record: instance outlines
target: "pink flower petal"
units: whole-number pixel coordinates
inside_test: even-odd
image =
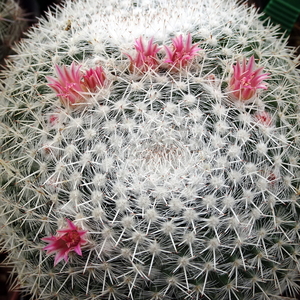
[[[134,58],[130,55],[126,53],[123,53],[130,59],[131,63],[129,68],[131,72],[132,71],[136,70],[135,69],[141,72],[145,72],[149,70],[150,69],[154,69],[158,67],[159,63],[159,61],[157,55],[160,49],[158,45],[153,42],[154,39],[152,38],[149,40],[146,46],[145,45],[143,40],[140,36],[135,42],[134,48],[135,46],[136,54]]]
[[[172,44],[169,48],[169,46],[165,46],[166,56],[166,60],[165,58],[164,62],[172,65],[173,66],[179,67],[183,67],[187,65],[195,56],[195,55],[202,49],[198,48],[198,44],[192,44],[192,38],[190,32],[186,38],[185,44],[182,35],[176,37],[172,40]]]
[[[78,255],[82,256],[82,253],[81,248],[79,243],[74,249],[74,250]]]
[[[267,89],[267,86],[262,81],[269,78],[270,73],[262,73],[264,67],[256,68],[255,63],[254,56],[251,56],[248,62],[247,63],[245,58],[242,63],[238,63],[233,66],[233,74],[229,82],[229,88],[230,94],[234,99],[245,101],[253,98],[256,93],[258,89]]]
[[[42,240],[50,243],[42,249],[48,252],[46,254],[56,253],[55,256],[54,265],[64,259],[67,263],[69,254],[72,250],[79,255],[83,255],[82,254],[81,246],[87,242],[83,237],[87,231],[78,229],[76,225],[71,221],[67,219],[68,227],[64,229],[57,230],[57,235],[49,237],[42,238]]]
[[[61,251],[59,252],[55,255],[54,264],[55,267],[60,261],[64,259],[66,263],[68,260],[68,253],[64,252],[65,251]]]
[[[84,94],[88,91],[95,92],[98,86],[102,87],[104,83],[105,77],[104,71],[100,66],[95,69],[89,69],[85,74],[80,71],[81,65],[76,65],[73,61],[70,67],[64,65],[62,66],[55,65],[55,70],[58,78],[50,77],[46,77],[48,81],[48,85],[54,90],[64,106],[71,107],[77,104],[85,102],[85,98]]]

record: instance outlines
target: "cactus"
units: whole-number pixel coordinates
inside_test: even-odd
[[[262,24],[256,11],[231,0],[185,1],[145,1],[116,0],[106,1],[84,0],[66,3],[29,33],[29,38],[21,43],[10,67],[4,71],[1,93],[1,178],[0,227],[2,249],[9,252],[8,263],[12,263],[20,285],[35,299],[115,299],[153,300],[166,299],[280,299],[284,296],[293,297],[299,292],[300,250],[299,186],[300,122],[299,72],[293,51],[277,33],[277,27]]]
[[[0,61],[2,62],[6,55],[13,53],[11,49],[15,42],[17,42],[21,37],[24,31],[28,26],[28,19],[26,19],[26,14],[16,1],[12,0],[1,0],[0,3]]]

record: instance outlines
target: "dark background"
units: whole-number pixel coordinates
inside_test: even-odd
[[[45,11],[47,11],[50,5],[57,4],[63,1],[59,0],[17,0],[21,7],[26,10],[26,12],[30,14],[30,19],[34,19],[36,17],[40,17],[40,16],[45,14]]]
[[[29,27],[34,25],[35,22],[37,22],[37,18],[45,15],[45,11],[52,8],[50,7],[54,4],[59,4],[62,0],[18,0],[21,6],[27,13],[27,17],[29,21]],[[17,292],[8,291],[8,288],[6,283],[9,278],[9,271],[10,269],[3,264],[1,265],[5,258],[5,252],[0,255],[0,300],[26,300],[30,298],[25,295],[21,295]],[[300,56],[300,16],[291,32],[289,40],[289,45],[294,46],[299,48],[297,52]],[[245,4],[254,5],[261,11],[265,8],[269,0],[244,0]],[[300,294],[297,298],[300,299]],[[283,296],[281,300],[285,299]]]
[[[298,56],[299,54],[300,56],[300,17],[299,15],[297,21],[295,24],[290,34],[289,40],[289,44],[290,46],[299,47],[296,52]],[[250,4],[248,5],[252,5],[256,6],[259,10],[259,11],[263,11],[263,10],[266,6],[268,4],[269,0],[243,0],[243,2]]]

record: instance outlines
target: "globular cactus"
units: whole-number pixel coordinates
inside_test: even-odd
[[[282,295],[293,298],[299,291],[300,251],[299,183],[300,117],[299,72],[296,68],[297,60],[273,26],[262,24],[256,11],[231,0],[109,1],[82,0],[68,3],[30,33],[29,39],[19,45],[18,53],[9,69],[5,71],[1,95],[1,228],[2,248],[7,250],[20,284],[35,299],[146,299],[281,299]]]
[[[12,53],[11,49],[15,42],[17,42],[21,37],[24,31],[28,26],[28,20],[24,11],[15,0],[0,0],[0,62],[2,63],[3,60],[7,55]]]

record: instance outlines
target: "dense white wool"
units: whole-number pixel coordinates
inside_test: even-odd
[[[286,288],[292,297],[299,289],[299,183],[300,131],[299,72],[296,68],[296,60],[282,38],[276,36],[276,28],[262,25],[255,10],[228,0],[171,0],[112,0],[108,1],[80,0],[65,2],[64,7],[41,22],[17,48],[17,54],[1,80],[0,110],[1,170],[0,231],[3,249],[8,251],[21,285],[33,295],[32,299],[115,299],[161,300],[170,299],[279,299]],[[201,50],[187,66],[169,69],[164,62],[155,70],[131,71],[128,55],[135,56],[134,42],[141,36],[145,42],[151,38],[160,47],[159,58],[165,57],[165,46],[171,47],[172,39],[181,35],[185,38],[189,34]],[[96,91],[83,93],[77,107],[65,107],[47,84],[47,76],[56,77],[55,64],[70,66],[74,62],[81,66],[82,72],[101,65],[106,75],[105,85]],[[256,64],[271,76],[266,80],[267,89],[260,89],[250,102],[235,101],[230,95],[229,84],[234,64],[254,55]],[[43,248],[46,244],[41,238],[53,235],[64,226],[67,218],[86,232],[87,243],[82,246],[82,257],[72,250],[67,263],[61,262],[54,267],[54,254],[47,255]],[[259,112],[271,116],[269,123],[259,118]]]

